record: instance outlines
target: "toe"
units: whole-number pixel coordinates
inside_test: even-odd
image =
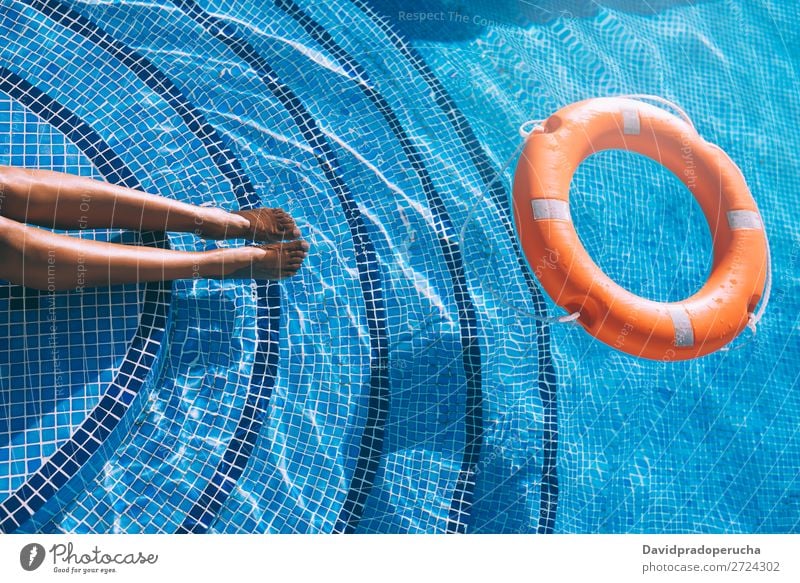
[[[292,252],[303,252],[307,251],[310,247],[307,242],[303,241],[295,241],[286,244],[287,249]]]
[[[250,226],[247,230],[246,237],[256,240],[275,242],[284,239],[295,238],[299,237],[299,231],[297,232],[296,226],[290,215],[280,208],[263,208],[252,209],[236,212],[246,218],[250,221]]]
[[[299,236],[300,232],[293,217],[288,213],[281,209],[277,209],[275,216],[278,227],[289,233]]]

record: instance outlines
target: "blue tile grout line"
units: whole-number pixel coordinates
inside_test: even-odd
[[[230,183],[241,208],[251,208],[259,205],[260,201],[253,185],[247,177],[238,160],[224,143],[216,130],[186,98],[180,89],[159,69],[147,59],[114,38],[84,16],[54,0],[24,0],[41,13],[82,36],[120,61],[149,87],[164,99],[178,114],[187,126],[201,141],[215,164]],[[248,390],[247,402],[257,404],[245,408],[238,422],[234,435],[205,490],[190,512],[180,530],[195,532],[203,529],[203,523],[193,518],[199,516],[208,517],[208,508],[198,508],[203,499],[217,500],[230,494],[224,490],[227,481],[222,476],[237,480],[244,466],[235,465],[233,474],[229,466],[230,460],[249,456],[268,409],[269,400],[277,371],[278,351],[277,340],[280,324],[280,303],[278,283],[257,286],[257,329],[258,339],[253,372]],[[248,439],[240,439],[243,433]]]
[[[19,488],[0,504],[0,532],[12,533],[58,495],[60,488],[73,479],[87,479],[81,474],[83,469],[120,422],[138,394],[156,358],[164,333],[171,288],[163,282],[145,284],[143,291],[144,303],[140,324],[121,367],[98,403],[69,439]],[[60,131],[80,149],[108,181],[132,188],[140,187],[138,181],[126,165],[91,127],[75,114],[8,69],[0,66],[0,89]],[[166,244],[151,237],[156,244]]]
[[[298,97],[279,78],[267,62],[250,43],[239,37],[234,27],[200,8],[194,0],[173,0],[175,4],[212,36],[220,41],[245,62],[253,68],[262,81],[290,114],[301,131],[304,138],[312,147],[314,156],[339,199],[350,230],[355,251],[356,262],[365,303],[370,339],[371,354],[369,410],[386,411],[389,397],[388,346],[385,309],[376,254],[363,222],[360,211],[339,173],[339,164],[331,145]],[[365,426],[361,447],[379,447],[383,439],[383,423]]]
[[[349,0],[365,13],[390,39],[394,45],[407,59],[431,88],[437,104],[447,116],[479,172],[495,203],[500,208],[507,208],[509,218],[511,213],[507,195],[498,174],[462,112],[436,75],[432,72],[421,55],[402,38],[398,32],[362,0]],[[557,395],[557,375],[550,344],[550,329],[548,323],[539,321],[536,325],[539,372],[537,381],[538,389],[544,412],[543,454],[539,533],[552,533],[555,523],[558,498],[558,480],[556,460],[558,444]],[[513,225],[508,218],[502,222],[512,243],[519,264],[532,298],[537,315],[547,315],[546,303],[541,291],[535,282],[519,245]]]
[[[459,481],[456,486],[454,500],[450,510],[449,530],[458,531],[464,524],[463,518],[468,516],[473,484],[471,480],[479,456],[482,432],[481,354],[474,306],[467,287],[461,252],[455,241],[455,232],[440,195],[437,191],[419,152],[403,128],[397,116],[384,96],[368,83],[359,83],[358,86],[375,106],[390,127],[418,176],[437,225],[437,236],[451,277],[458,309],[462,351],[462,360],[467,382],[467,399],[465,421],[466,446]],[[348,494],[347,502],[337,522],[336,531],[353,532],[358,524],[378,466],[382,448],[373,446],[371,436],[364,433],[368,445],[363,442],[360,455],[358,469]],[[294,19],[317,42],[335,58],[364,81],[369,81],[367,73],[356,60],[341,47],[325,29],[291,0],[276,0],[275,5]]]

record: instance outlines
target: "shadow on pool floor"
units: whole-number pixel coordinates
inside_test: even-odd
[[[710,2],[715,0],[597,0],[542,0],[532,1],[510,0],[364,0],[370,7],[390,21],[393,26],[407,38],[443,41],[462,41],[477,37],[493,26],[527,27],[533,24],[543,24],[560,17],[579,18],[593,17],[603,8],[642,15],[653,15],[672,8]]]

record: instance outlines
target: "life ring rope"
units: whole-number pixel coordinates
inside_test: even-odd
[[[754,312],[750,313],[746,327],[751,333],[750,337],[744,342],[735,346],[731,344],[720,349],[720,351],[724,352],[740,350],[750,344],[755,338],[757,334],[757,326],[761,320],[765,312],[770,299],[773,278],[771,254],[768,237],[764,228],[764,236],[766,244],[766,252],[767,266],[764,293],[759,303],[758,309]]]
[[[559,316],[542,316],[519,307],[501,297],[494,296],[500,303],[520,315],[536,321],[552,324],[575,323],[580,316],[580,312],[575,312]],[[485,191],[490,191],[493,186],[502,179],[505,173],[519,156],[526,143],[524,138],[504,163],[493,180],[486,185]],[[466,231],[474,216],[477,211],[487,198],[485,194],[483,196],[479,196],[470,209],[459,233],[457,243],[460,247],[465,239]],[[532,124],[531,132],[537,123],[541,123],[542,120],[532,120],[521,125],[519,131],[521,137],[525,138],[527,134],[523,134],[523,125]]]
[[[680,115],[692,128],[696,130],[695,126],[692,120],[685,110],[683,109],[674,102],[670,100],[657,95],[647,94],[624,94],[615,97],[627,99],[633,99],[643,101],[652,101],[661,104],[661,105],[672,109]]]

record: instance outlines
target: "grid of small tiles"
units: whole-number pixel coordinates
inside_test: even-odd
[[[558,385],[556,532],[797,532],[800,528],[800,440],[795,419],[800,409],[798,386],[798,227],[793,221],[800,175],[791,150],[800,144],[800,133],[791,113],[798,106],[798,68],[797,31],[800,17],[789,3],[725,2],[669,2],[618,2],[500,3],[466,3],[459,9],[462,26],[401,22],[385,2],[368,2],[380,10],[432,68],[482,140],[500,159],[514,151],[506,136],[527,119],[542,119],[565,104],[596,96],[645,93],[669,97],[689,112],[702,137],[722,147],[741,168],[767,225],[774,266],[773,298],[754,340],[739,338],[736,349],[685,363],[654,363],[616,352],[568,326],[552,326]],[[570,209],[581,240],[600,267],[627,289],[658,301],[677,301],[690,295],[704,283],[711,258],[711,242],[702,213],[677,178],[647,159],[621,152],[605,152],[588,158],[573,178]],[[533,501],[530,485],[515,479],[526,460],[513,460],[522,436],[511,427],[499,449],[484,448],[501,459],[480,482],[470,523],[475,531],[527,531],[520,509]],[[525,418],[529,406],[519,401],[516,417]]]
[[[130,341],[138,326],[142,299],[136,285],[86,289],[81,293],[41,292],[3,282],[0,288],[0,311],[4,316],[0,329],[0,383],[0,500],[24,484],[26,479],[69,438],[98,402],[105,389],[119,371]],[[52,169],[102,179],[77,147],[51,126],[5,94],[0,94],[0,164]],[[139,238],[135,233],[116,231],[83,231],[71,235],[110,241],[136,243]]]
[[[520,21],[518,3],[467,3],[457,23],[408,26],[389,0],[276,1],[180,0],[145,3],[88,3],[65,0],[4,0],[0,18],[0,57],[14,89],[35,99],[7,92],[10,144],[24,144],[14,162],[59,168],[49,143],[68,143],[31,108],[52,101],[106,146],[100,153],[75,139],[77,160],[67,170],[112,175],[143,189],[190,202],[233,208],[260,205],[285,207],[296,218],[313,251],[300,275],[280,283],[183,281],[128,302],[103,294],[102,305],[137,314],[152,305],[155,327],[165,328],[159,354],[135,369],[140,379],[114,431],[96,433],[103,445],[82,466],[78,485],[48,490],[37,509],[3,530],[57,532],[374,532],[797,531],[799,442],[791,412],[800,412],[787,347],[798,342],[791,322],[765,321],[754,351],[735,351],[676,366],[638,361],[603,347],[575,328],[546,326],[531,318],[547,307],[518,250],[508,208],[511,171],[498,172],[517,145],[516,126],[571,101],[599,94],[648,91],[672,96],[691,111],[699,128],[739,161],[764,211],[779,261],[789,262],[796,229],[780,219],[795,195],[773,198],[780,190],[769,152],[755,162],[740,134],[748,100],[725,100],[720,87],[757,92],[746,83],[753,68],[727,69],[699,48],[694,77],[673,69],[688,59],[673,34],[705,35],[741,61],[751,58],[738,30],[761,40],[760,7],[740,4],[717,29],[703,4],[646,16],[627,9],[572,9],[570,19],[541,9]],[[613,152],[587,160],[574,179],[573,215],[587,249],[614,278],[638,293],[662,300],[680,299],[703,279],[710,249],[700,214],[675,179],[655,165]],[[72,426],[61,420],[64,436],[82,425],[105,389],[76,381],[74,391],[55,400],[76,415]],[[204,241],[188,234],[169,233],[169,246],[190,251],[244,243]],[[785,80],[760,69],[764,89],[785,97]],[[21,471],[7,493],[37,486],[35,469]],[[778,272],[785,311],[791,302],[792,275]],[[136,339],[133,320],[119,342],[120,356]],[[768,120],[797,142],[797,130],[776,117]],[[777,392],[751,373],[770,369]],[[101,364],[80,363],[78,375],[97,375]],[[799,184],[796,170],[787,170],[779,184]],[[646,183],[653,186],[638,198],[624,196]],[[65,326],[86,320],[65,310]],[[22,311],[34,309],[18,290]],[[37,458],[20,448],[23,465]],[[42,445],[22,432],[23,444]],[[44,418],[34,406],[31,421]]]

